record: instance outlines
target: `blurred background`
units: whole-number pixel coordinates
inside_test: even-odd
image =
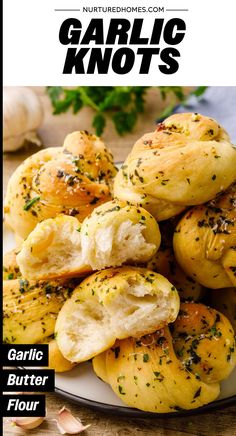
[[[232,142],[236,143],[236,87],[131,87],[82,87],[72,88],[52,87],[4,88],[3,110],[4,114],[4,180],[5,184],[11,174],[23,159],[45,147],[61,146],[67,134],[75,130],[86,130],[101,135],[107,145],[112,151],[115,161],[123,161],[138,138],[145,133],[154,130],[157,122],[174,112],[182,112],[186,111],[199,112],[217,119],[219,123],[223,125],[230,135]],[[10,135],[10,140],[16,136],[16,141],[8,143]],[[27,135],[27,130],[37,136]]]

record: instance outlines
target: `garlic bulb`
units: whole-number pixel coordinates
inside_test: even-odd
[[[3,151],[14,151],[23,146],[25,142],[30,142],[41,146],[41,142],[36,133],[36,129],[41,125],[43,118],[43,109],[39,99],[32,89],[25,87],[3,87]]]

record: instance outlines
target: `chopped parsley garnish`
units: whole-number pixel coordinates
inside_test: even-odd
[[[196,398],[200,396],[201,392],[201,387],[199,387],[199,388],[195,393],[193,398],[195,399]]]
[[[28,211],[36,202],[40,200],[40,196],[37,196],[32,199],[27,201],[24,206],[23,209],[26,211]]]
[[[14,273],[9,273],[7,277],[8,280],[12,280],[14,277]]]
[[[21,294],[25,292],[27,289],[29,284],[28,280],[20,279],[19,282],[20,286],[19,290]]]
[[[118,387],[119,392],[121,395],[125,395],[125,391],[124,393],[123,388],[120,384]]]
[[[149,355],[148,354],[144,354],[143,357],[143,362],[145,362],[145,363],[149,361]]]

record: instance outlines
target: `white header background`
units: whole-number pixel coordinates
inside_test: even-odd
[[[3,69],[5,86],[16,85],[36,86],[45,85],[62,85],[66,86],[81,85],[151,85],[176,85],[180,86],[197,85],[236,85],[236,56],[235,52],[236,38],[236,0],[197,0],[95,0],[4,0],[3,8],[4,14]],[[95,74],[91,75],[71,74],[63,75],[62,72],[68,47],[60,44],[58,35],[61,24],[67,18],[78,18],[82,23],[82,28],[86,28],[91,18],[104,18],[104,28],[107,29],[110,18],[144,18],[143,37],[149,37],[155,18],[163,18],[167,19],[175,17],[183,18],[187,27],[184,40],[176,48],[181,52],[181,57],[177,59],[179,63],[179,69],[177,73],[170,75],[162,74],[157,67],[160,56],[154,56],[151,65],[149,75],[139,75],[140,55],[131,72],[122,76],[114,73],[110,67],[108,75]],[[82,13],[82,6],[124,6],[159,6],[168,9],[188,9],[188,11],[151,13]],[[80,9],[80,11],[58,11],[54,9]],[[166,45],[161,44],[162,48]]]

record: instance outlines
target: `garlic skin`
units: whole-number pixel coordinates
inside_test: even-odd
[[[63,407],[58,413],[58,418],[56,419],[58,430],[59,430],[61,434],[78,434],[84,431],[92,425],[90,424],[84,426],[78,418],[74,417],[70,411],[64,405]]]
[[[11,419],[10,421],[14,427],[15,426],[22,428],[24,430],[30,430],[36,428],[40,425],[41,425],[45,418],[43,417],[16,417]]]
[[[43,120],[43,108],[39,98],[32,89],[25,87],[3,87],[3,152],[12,152],[17,150],[23,146],[25,142],[30,142],[41,146],[41,141],[36,133],[37,128],[40,126]]]

